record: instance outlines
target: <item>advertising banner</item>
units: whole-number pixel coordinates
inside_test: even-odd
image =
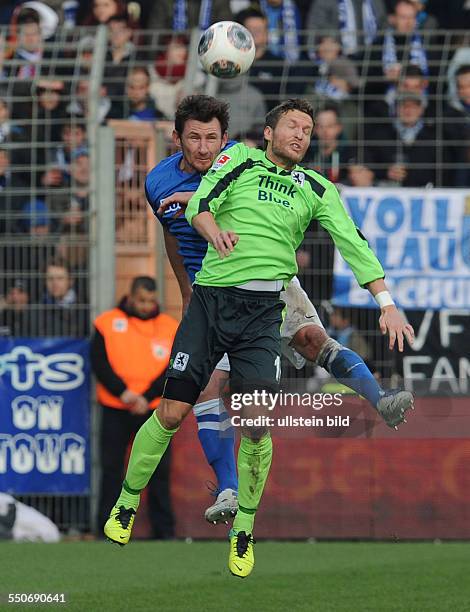
[[[345,207],[381,262],[386,274],[386,281],[398,306],[405,309],[470,309],[470,192],[466,190],[424,189],[346,188],[341,192]],[[337,252],[335,256],[333,301],[339,306],[373,307],[374,303],[369,293],[359,287],[349,267]]]
[[[71,494],[88,493],[90,478],[89,462],[89,418],[90,404],[89,341],[63,338],[40,338],[36,339],[14,338],[0,338],[0,490],[14,494],[51,493]]]

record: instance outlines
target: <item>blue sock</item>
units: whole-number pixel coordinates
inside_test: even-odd
[[[325,368],[336,378],[365,398],[375,407],[384,392],[360,356],[352,350],[342,347],[333,359]]]
[[[233,429],[229,423],[229,418],[220,399],[213,399],[196,405],[192,408],[198,423],[198,436],[206,458],[216,474],[218,490],[231,489],[238,490],[238,482],[234,449],[234,438]]]

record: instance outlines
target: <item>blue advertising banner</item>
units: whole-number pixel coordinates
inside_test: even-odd
[[[89,341],[64,338],[0,338],[0,490],[14,494],[49,493],[75,494],[88,492],[90,479],[89,440],[89,424],[90,404]]]
[[[386,281],[398,306],[405,309],[427,309],[438,310],[448,308],[470,309],[470,190],[368,188],[364,189],[345,188],[341,191],[345,207],[381,262],[386,274]],[[375,303],[368,292],[360,288],[344,260],[336,253],[335,258],[333,299],[335,304],[342,306],[374,307]]]

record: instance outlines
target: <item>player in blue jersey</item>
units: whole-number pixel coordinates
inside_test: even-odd
[[[173,138],[182,151],[166,159],[150,172],[146,181],[146,196],[155,213],[163,214],[162,222],[169,259],[180,285],[184,307],[188,303],[192,292],[191,281],[201,266],[207,244],[187,223],[182,214],[186,205],[205,171],[222,166],[231,155],[222,151],[227,144],[228,109],[226,104],[208,96],[190,96],[182,101],[177,109]],[[284,353],[301,368],[306,359],[323,367],[338,379],[346,381],[348,386],[369,400],[390,427],[395,427],[404,421],[406,411],[412,407],[412,394],[399,390],[386,391],[382,390],[360,356],[328,336],[312,304],[295,276],[279,297],[286,303],[286,314],[281,329]],[[229,365],[218,364],[211,380],[194,407],[199,427],[199,436],[206,456],[216,474],[220,491],[216,503],[206,511],[206,518],[215,522],[225,519],[238,508],[236,492],[237,483],[232,438],[220,435],[222,431],[230,432],[230,421],[219,398],[221,388],[228,378]],[[122,545],[129,541],[135,514],[139,504],[141,491],[159,460],[161,448],[176,431],[162,426],[157,418],[148,421],[139,431],[135,439],[123,488],[104,529],[108,538]],[[376,296],[382,312],[379,322],[383,334],[389,331],[391,350],[396,343],[402,352],[405,338],[412,344],[414,330],[402,320],[387,290]],[[264,131],[275,130],[269,125]]]
[[[207,96],[190,96],[182,101],[176,113],[173,139],[182,150],[159,163],[149,174],[146,181],[146,196],[153,210],[163,227],[168,256],[180,286],[184,307],[189,303],[195,274],[200,268],[207,249],[207,243],[187,222],[182,212],[192,193],[199,185],[202,176],[212,165],[220,150],[234,143],[227,143],[228,109],[223,102]],[[281,331],[284,355],[298,368],[303,367],[307,360],[323,365],[338,379],[347,379],[350,387],[368,399],[377,409],[389,425],[396,426],[400,423],[407,408],[411,406],[412,396],[406,392],[384,392],[359,356],[327,336],[314,307],[295,277],[280,297],[287,303],[287,312]],[[194,409],[198,422],[199,436],[207,458],[216,473],[221,494],[215,505],[206,512],[207,520],[218,521],[227,516],[224,500],[234,501],[235,473],[233,454],[233,442],[226,437],[220,437],[220,431],[229,426],[227,413],[220,408],[219,390],[227,379],[228,359],[219,363],[211,381]],[[397,338],[399,349],[403,349],[403,338]]]
[[[202,176],[212,165],[214,159],[227,144],[227,133],[229,117],[228,104],[207,96],[192,96],[184,100],[179,106],[175,118],[174,141],[181,151],[163,160],[147,176],[145,187],[147,199],[155,214],[162,200],[178,192],[194,192],[199,185]],[[222,390],[228,379],[229,364],[226,355],[217,366],[207,387],[202,393],[193,409],[198,425],[198,435],[207,460],[213,469],[217,478],[216,501],[205,511],[205,518],[212,523],[224,521],[237,512],[237,478],[234,454],[234,438],[228,415],[220,398]],[[189,303],[192,292],[191,286],[207,251],[207,243],[187,222],[183,216],[174,218],[180,207],[177,202],[162,216],[156,216],[162,222],[166,251],[180,288],[183,302],[183,313]]]

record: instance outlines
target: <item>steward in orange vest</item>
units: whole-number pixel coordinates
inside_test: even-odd
[[[94,323],[95,331],[91,347],[91,356],[93,370],[98,380],[97,389],[97,398],[100,404],[117,409],[129,409],[129,403],[123,395],[128,390],[139,396],[143,396],[152,409],[158,405],[162,393],[166,370],[168,366],[173,341],[178,325],[177,321],[168,315],[159,313],[158,306],[148,313],[143,313],[135,308],[132,293],[130,298],[126,297],[122,299],[118,307],[103,313],[97,317]]]
[[[123,299],[117,307],[98,316],[94,323],[95,329],[91,344],[91,364],[97,379],[97,397],[102,408],[101,417],[100,446],[101,479],[99,508],[99,525],[101,530],[120,490],[124,473],[126,451],[130,441],[160,401],[174,337],[178,326],[178,322],[168,315],[159,313],[156,295],[156,284],[154,278],[143,276],[133,280],[129,296]],[[166,539],[174,537],[174,520],[171,505],[169,480],[170,472],[170,448],[168,448],[148,485],[148,507],[153,538]]]

